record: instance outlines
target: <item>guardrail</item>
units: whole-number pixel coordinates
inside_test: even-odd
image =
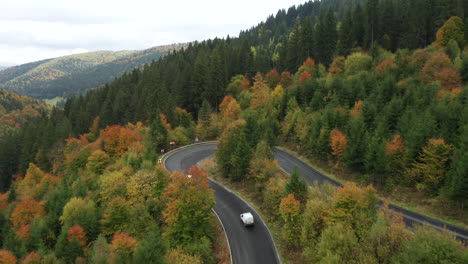
[[[180,151],[181,150],[186,149],[199,145],[214,144],[218,142],[216,141],[207,141],[203,142],[200,142],[187,145],[174,149],[166,153],[159,159],[159,163],[161,163],[166,171],[168,171],[166,167],[165,166],[165,162],[168,157],[176,152]],[[208,179],[212,181],[236,196],[246,204],[259,216],[261,221],[265,223],[258,212],[255,209],[255,208],[248,203],[241,197],[235,193],[233,192],[228,188],[211,178]],[[278,261],[279,264],[282,264],[281,258],[278,251],[275,241],[269,229],[267,228],[269,236],[273,244],[276,253],[276,257]],[[212,210],[217,217],[222,226],[223,229],[227,240],[230,253],[231,263],[232,264],[233,263],[231,250],[229,240],[225,231],[225,230],[224,226],[215,210],[213,208]]]
[[[407,225],[411,227],[415,224],[427,224],[436,229],[441,231],[443,230],[447,230],[453,233],[457,239],[466,245],[468,242],[468,230],[464,228],[451,224],[445,222],[425,215],[420,214],[397,205],[389,203],[389,208],[394,211],[402,214]],[[301,163],[307,166],[313,171],[321,176],[325,180],[331,184],[336,187],[341,187],[342,183],[323,174],[310,166],[303,161],[298,158],[292,153],[283,148],[276,148],[285,153],[294,157]],[[377,206],[380,207],[384,202],[380,200]]]

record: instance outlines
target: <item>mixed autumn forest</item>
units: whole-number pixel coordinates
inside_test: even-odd
[[[354,0],[323,0],[281,10],[258,25],[233,37],[192,43],[98,88],[68,99],[63,108],[49,108],[2,91],[2,119],[12,124],[0,130],[0,257],[4,263],[110,263],[216,263],[212,217],[205,218],[214,203],[213,192],[208,188],[206,171],[192,167],[193,182],[180,173],[170,176],[157,162],[162,149],[189,144],[197,137],[201,140],[219,139],[216,172],[233,182],[248,183],[261,201],[265,216],[273,222],[284,226],[280,239],[292,263],[413,263],[424,260],[433,264],[444,258],[451,263],[467,263],[467,250],[449,235],[422,228],[410,233],[405,230],[401,218],[385,209],[375,210],[378,193],[406,192],[418,194],[425,201],[443,201],[465,217],[468,198],[468,2],[460,0]],[[334,174],[342,181],[353,181],[337,191],[317,186],[310,190],[295,176],[284,179],[272,157],[272,146],[290,147]],[[24,111],[26,117],[15,117]]]

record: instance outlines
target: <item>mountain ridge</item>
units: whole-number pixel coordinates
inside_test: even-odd
[[[172,45],[157,46],[142,50],[104,51],[99,51],[76,54],[33,62],[7,68],[0,72],[0,88],[38,99],[50,99],[56,97],[64,97],[66,98],[93,88],[98,87],[112,80],[126,71],[129,71],[136,67],[140,67],[164,55],[172,50],[177,50],[185,44],[170,44]]]

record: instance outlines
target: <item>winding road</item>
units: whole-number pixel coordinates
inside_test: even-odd
[[[213,208],[222,223],[228,239],[233,264],[270,264],[281,263],[278,253],[271,235],[265,224],[257,213],[246,202],[226,188],[211,180],[210,185],[215,191],[215,198],[216,204]],[[207,158],[213,156],[216,148],[216,143],[209,143],[207,144],[201,144],[175,150],[167,154],[164,160],[164,165],[168,171],[187,171],[192,166]],[[245,227],[240,219],[240,214],[249,210],[254,215],[255,225],[251,227]]]
[[[258,220],[259,216],[247,203],[237,196],[217,183],[212,181],[211,186],[215,191],[216,204],[214,208],[224,226],[230,246],[233,263],[281,263],[271,235],[263,222]],[[216,147],[216,142],[210,142],[205,144],[195,145],[188,148],[183,148],[175,151],[167,156],[165,163],[166,168],[170,171],[179,171],[186,170],[195,164],[214,155]],[[284,171],[291,174],[296,166],[300,175],[311,186],[315,180],[321,183],[327,182],[337,187],[342,184],[317,171],[293,155],[283,150],[277,148],[275,154],[275,158]],[[427,224],[436,229],[441,230],[446,229],[454,233],[457,238],[466,244],[468,243],[468,230],[430,217],[422,215],[393,204],[388,204],[391,209],[402,214],[405,222],[409,228],[416,224]],[[239,219],[239,214],[245,211],[251,211],[257,221],[255,227],[251,229],[243,227]]]

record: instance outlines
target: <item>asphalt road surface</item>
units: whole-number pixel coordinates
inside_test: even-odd
[[[279,165],[288,173],[291,174],[296,166],[300,175],[311,186],[315,180],[321,183],[328,182],[337,187],[341,185],[340,183],[327,177],[309,166],[288,152],[276,148],[275,159],[279,161]],[[447,229],[454,233],[458,239],[466,243],[468,242],[468,230],[433,218],[428,217],[406,209],[393,204],[389,204],[389,208],[395,211],[402,213],[405,222],[408,227],[411,227],[415,224],[420,224],[425,223],[438,230]]]
[[[219,217],[224,227],[229,243],[233,264],[271,264],[280,263],[275,245],[267,228],[256,212],[245,202],[237,196],[217,183],[211,180],[210,185],[215,191],[215,196],[216,204],[213,208]],[[196,145],[188,148],[177,150],[168,156],[165,160],[164,164],[167,170],[171,171],[187,171],[191,166],[196,164],[201,161],[214,155],[216,144],[212,143],[210,144]],[[254,226],[245,228],[240,219],[240,214],[249,211],[253,214],[255,222]]]
[[[215,196],[216,204],[214,209],[219,216],[224,226],[229,241],[233,262],[234,263],[244,264],[255,263],[261,264],[266,263],[279,263],[274,243],[266,227],[263,222],[259,221],[259,216],[252,210],[248,204],[243,201],[238,197],[215,182],[211,182],[211,186],[215,191]],[[200,145],[196,145],[186,149],[182,149],[177,151],[168,157],[165,162],[166,168],[170,171],[178,171],[187,170],[193,165],[201,161],[214,155],[216,146],[215,143]],[[322,174],[309,166],[288,152],[276,148],[275,158],[283,170],[290,174],[297,168],[301,177],[311,186],[316,180],[320,183],[328,182],[337,187],[342,184]],[[408,210],[392,204],[388,206],[393,210],[402,213],[405,222],[408,227],[418,224],[426,223],[436,229],[447,229],[454,233],[458,239],[466,243],[468,242],[468,230]],[[252,228],[248,228],[244,227],[239,218],[239,214],[246,211],[251,211],[255,218],[257,224]]]

